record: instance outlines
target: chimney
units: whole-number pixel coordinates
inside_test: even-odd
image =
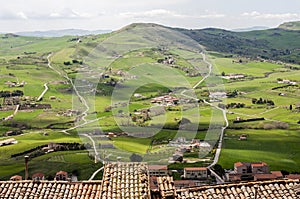
[[[25,180],[28,180],[28,166],[29,156],[25,156],[24,159],[25,157]]]

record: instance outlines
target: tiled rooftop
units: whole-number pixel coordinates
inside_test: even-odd
[[[255,198],[262,199],[276,198],[277,199],[300,199],[300,184],[299,180],[278,180],[276,181],[250,182],[246,183],[232,184],[227,184],[210,186],[206,186],[191,188],[186,189],[176,190],[176,194],[171,198],[178,199],[248,199]],[[160,193],[156,192],[152,194],[154,199],[163,199],[167,198],[166,192],[164,190],[160,190]],[[172,180],[169,180],[167,185],[164,183],[163,187],[172,186]]]
[[[100,197],[101,181],[70,182],[64,181],[0,181],[0,198],[3,199],[99,199]]]
[[[109,163],[105,165],[103,179],[101,194],[100,198],[103,199],[150,199],[150,185],[149,178],[148,167],[147,163],[123,163],[119,162],[117,163]]]

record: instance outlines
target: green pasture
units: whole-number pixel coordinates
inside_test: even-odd
[[[242,130],[226,130],[225,133],[226,135],[224,139],[223,147],[220,158],[218,163],[222,165],[225,168],[233,168],[233,164],[240,161],[243,162],[256,162],[263,161],[269,164],[271,170],[276,170],[299,171],[300,157],[299,149],[300,135],[298,130],[248,130],[244,129]],[[238,139],[240,134],[247,134],[249,138],[245,141],[239,141]]]

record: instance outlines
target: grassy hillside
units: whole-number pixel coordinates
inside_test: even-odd
[[[300,63],[300,54],[299,50],[300,42],[300,36],[299,31],[294,31],[279,28],[275,29],[253,31],[247,32],[233,32],[225,30],[209,28],[210,29],[194,30],[189,30],[179,29],[179,31],[189,36],[206,47],[209,50],[231,54],[236,54],[241,56],[245,56],[255,58],[259,57],[263,59],[280,60],[285,62],[296,63]]]
[[[282,24],[277,28],[288,30],[300,30],[300,21],[295,21],[293,22],[287,22]]]
[[[210,93],[221,91],[236,94],[212,104],[228,106],[227,115],[229,122],[229,127],[226,131],[224,146],[219,163],[226,168],[231,168],[235,161],[265,161],[270,164],[272,169],[285,169],[289,171],[299,171],[299,160],[297,144],[300,140],[299,136],[300,106],[299,102],[300,62],[299,48],[300,44],[300,32],[280,28],[267,30],[246,32],[233,32],[217,29],[191,30],[173,29],[153,24],[133,24],[118,31],[103,35],[49,38],[22,37],[10,34],[0,36],[0,91],[9,91],[20,90],[38,104],[51,104],[51,109],[20,110],[11,121],[0,121],[0,140],[8,139],[4,134],[10,130],[23,130],[24,135],[12,136],[19,142],[14,145],[0,147],[0,179],[8,179],[11,174],[24,174],[23,157],[11,158],[12,154],[19,153],[52,142],[83,142],[91,144],[90,139],[77,136],[80,131],[92,136],[101,155],[107,153],[116,159],[121,156],[127,161],[132,153],[154,155],[159,160],[161,152],[167,148],[166,144],[177,135],[204,140],[214,113],[220,111],[210,105],[203,103],[203,99],[210,100]],[[76,169],[84,172],[79,172],[79,179],[87,179],[100,164],[95,164],[86,150],[56,152],[32,158],[30,162],[30,173],[42,171],[50,177],[58,170],[78,173]],[[118,118],[125,125],[130,122],[130,127],[151,127],[162,126],[161,130],[144,138],[123,135],[108,139],[104,134],[109,132],[122,133],[122,125],[117,125]],[[156,106],[151,102],[154,97],[167,95],[171,91],[174,96],[182,99],[182,104],[166,107],[162,113],[157,109],[157,113],[150,118],[144,114],[146,110]],[[70,134],[60,131],[76,126],[76,121],[83,121],[78,114],[65,115],[72,109],[83,111],[85,107],[71,104],[79,98],[72,94],[76,87],[89,105],[85,119],[89,122],[80,128],[68,131]],[[212,71],[207,81],[197,84],[209,71],[208,64],[203,61],[202,46],[211,51],[205,56],[212,65]],[[179,123],[183,118],[192,124],[198,124],[194,134],[189,131],[189,124],[178,134]],[[201,100],[195,102],[185,99],[184,95],[186,88],[193,88],[196,97]],[[244,119],[262,117],[266,120],[255,122],[234,123],[237,117]],[[274,105],[254,104],[252,100],[261,98],[274,101]],[[199,163],[198,150],[190,154],[185,154],[185,158]],[[122,152],[113,154],[114,148],[102,152],[101,144],[113,144],[115,148]],[[9,87],[8,82],[26,81],[25,87]],[[14,109],[4,110],[0,111],[0,118],[4,118],[14,113]],[[41,101],[35,101],[44,89],[44,84],[48,85],[49,89]],[[238,135],[243,133],[248,134],[250,138],[244,142],[237,140]],[[261,58],[294,63],[289,65],[273,62],[264,62]],[[242,78],[235,79],[225,78],[229,74],[241,74]],[[278,83],[280,79],[294,81],[296,85]],[[51,52],[50,63],[53,68],[49,67],[47,57]],[[193,106],[184,106],[190,103],[198,104],[199,108]],[[258,157],[251,157],[252,152],[259,153]],[[223,116],[216,119],[223,125]],[[112,98],[113,92],[122,98]],[[98,133],[94,132],[100,128],[105,132]],[[291,147],[285,147],[285,143],[291,143]],[[0,103],[5,108],[3,97]],[[168,59],[173,59],[174,63],[168,63]],[[206,157],[212,159],[213,152]],[[244,107],[235,107],[239,103]]]

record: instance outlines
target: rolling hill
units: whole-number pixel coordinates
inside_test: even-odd
[[[300,30],[300,21],[295,21],[293,22],[287,22],[282,24],[277,28],[288,30]]]
[[[1,141],[7,132],[13,130],[22,130],[24,134],[15,137],[19,144],[0,147],[0,179],[7,179],[13,174],[23,174],[23,160],[21,156],[15,160],[12,156],[52,142],[62,143],[67,142],[89,142],[87,137],[79,138],[78,133],[83,132],[92,137],[96,134],[95,141],[98,146],[111,146],[112,142],[116,148],[121,148],[123,157],[128,159],[132,152],[142,154],[153,152],[157,158],[161,158],[160,149],[178,133],[178,126],[182,113],[186,112],[185,121],[189,121],[183,126],[188,130],[197,122],[199,112],[201,119],[193,135],[186,131],[180,133],[204,140],[213,115],[221,110],[219,106],[227,106],[229,123],[219,163],[225,168],[231,168],[235,161],[266,161],[273,169],[299,172],[299,128],[300,118],[299,89],[300,75],[299,64],[289,68],[284,64],[264,62],[258,59],[247,59],[246,57],[276,60],[293,63],[300,63],[299,48],[300,44],[299,31],[279,28],[244,32],[236,32],[211,28],[199,30],[176,29],[155,24],[147,24],[135,23],[111,33],[96,35],[55,37],[49,38],[20,36],[13,34],[0,35],[0,68],[1,74],[0,91],[22,90],[27,97],[20,99],[28,104],[50,104],[52,108],[48,110],[36,109],[18,111],[12,121],[6,119],[15,110],[5,108],[0,113],[1,118],[5,118],[0,124]],[[61,169],[79,174],[79,179],[87,179],[99,165],[94,165],[94,157],[90,158],[88,151],[59,151],[31,158],[30,167],[31,172],[42,172],[51,177],[56,170]],[[187,109],[182,111],[180,105],[167,108],[164,116],[159,111],[149,120],[147,113],[153,98],[166,95],[172,90],[182,96],[187,96],[186,85],[192,85],[198,99],[211,100],[210,92],[218,91],[224,87],[224,92],[231,94],[228,98],[207,104],[199,100],[200,109]],[[115,116],[119,119],[120,123],[129,121],[135,127],[151,124],[151,133],[155,127],[162,127],[162,130],[153,136],[136,138],[137,137],[122,135]],[[111,108],[113,95],[122,97],[128,93],[126,100],[130,99],[127,111],[123,106],[127,102],[119,103],[124,99],[114,98],[116,107]],[[100,126],[104,133],[113,132],[118,136],[106,140],[99,136],[101,131],[94,131]],[[198,150],[197,152],[184,154],[188,160],[199,161]],[[81,106],[84,98],[90,109],[83,109],[79,106],[73,106],[75,98]],[[34,100],[44,91],[44,85],[48,85],[49,89],[41,101]],[[91,123],[81,123],[83,128],[74,128],[76,121],[82,122],[81,116]],[[16,88],[7,86],[20,81],[26,82],[25,86]],[[240,142],[238,138],[241,133],[249,135],[249,140]],[[207,82],[200,81],[207,73],[210,77]],[[124,113],[129,113],[133,118],[123,118]],[[258,117],[265,119],[258,122],[250,120]],[[240,123],[233,123],[237,118],[245,119]],[[117,153],[109,157],[117,159],[121,154]],[[135,88],[134,93],[127,92],[127,88]],[[253,103],[253,99],[260,99],[261,104]],[[234,78],[231,74],[240,74],[241,78]],[[212,64],[211,72],[205,58]],[[280,83],[280,79],[294,84]],[[254,149],[260,154],[253,157]],[[9,108],[7,104],[1,103],[2,107]],[[273,105],[266,104],[272,98]],[[80,95],[71,93],[76,89]],[[223,116],[217,120],[223,123]],[[156,84],[149,80],[159,80]],[[91,145],[86,147],[92,152]],[[143,85],[145,81],[153,83]],[[207,157],[213,159],[213,153]],[[118,81],[119,87],[114,87]],[[177,167],[184,166],[177,163]]]
[[[179,29],[177,30],[189,36],[206,47],[208,50],[226,53],[231,54],[235,54],[248,57],[255,58],[259,57],[263,59],[279,60],[284,62],[295,63],[300,63],[300,53],[299,49],[300,43],[300,31],[298,30],[283,29],[280,25],[279,28],[264,30],[260,30],[244,32],[234,32],[221,29],[209,28],[205,29],[193,30]]]

